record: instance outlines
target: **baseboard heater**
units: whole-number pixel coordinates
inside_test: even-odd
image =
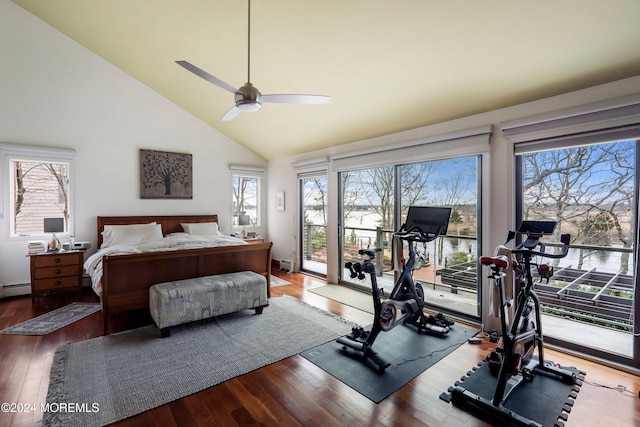
[[[8,297],[15,296],[26,295],[30,294],[31,290],[30,283],[20,283],[18,284],[0,284],[0,297]]]
[[[294,268],[294,261],[290,260],[280,260],[280,265],[279,263],[280,269],[280,270],[285,271],[289,273],[293,272]]]

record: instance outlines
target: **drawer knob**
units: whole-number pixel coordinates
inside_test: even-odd
[[[55,274],[60,274],[61,272],[61,270],[60,269],[56,269],[55,272]]]
[[[54,261],[56,263],[60,263],[61,261],[61,259],[59,258],[55,258]]]
[[[54,283],[56,286],[61,284],[62,283],[58,280],[59,281],[55,281]]]

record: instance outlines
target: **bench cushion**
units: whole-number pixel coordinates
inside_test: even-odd
[[[150,301],[150,313],[155,323],[160,329],[242,310],[264,306],[268,304],[267,293],[267,281],[265,277],[257,273],[249,271],[224,274],[167,282],[152,286],[149,291]]]

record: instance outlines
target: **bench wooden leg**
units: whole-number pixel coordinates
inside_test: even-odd
[[[161,338],[165,338],[170,336],[170,327],[160,328],[160,336]]]
[[[256,315],[261,314],[262,314],[264,306],[259,306],[261,307],[256,307],[254,308],[255,312]]]

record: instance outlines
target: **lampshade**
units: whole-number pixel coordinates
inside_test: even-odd
[[[244,226],[251,225],[250,216],[251,215],[245,214],[240,214],[239,217],[238,221],[238,225]]]
[[[44,233],[59,233],[64,232],[64,218],[44,218]]]

